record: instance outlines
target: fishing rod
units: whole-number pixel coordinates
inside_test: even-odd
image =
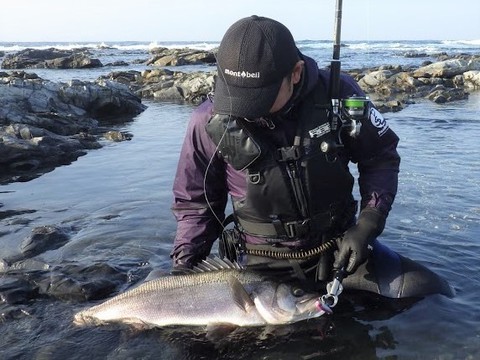
[[[342,134],[346,134],[352,137],[356,137],[360,131],[361,124],[360,120],[366,117],[368,108],[367,104],[370,100],[367,97],[355,95],[342,99],[340,96],[341,60],[340,62],[341,37],[341,32],[342,10],[343,0],[336,0],[334,31],[333,56],[330,64],[329,97],[331,101],[331,106],[329,115],[330,121],[331,131],[336,133],[336,138],[334,143],[325,141],[320,144],[321,151],[325,153],[329,159],[328,155],[335,152],[336,149],[343,146]]]
[[[336,0],[334,31],[333,55],[330,66],[329,98],[331,99],[330,120],[331,130],[337,134],[335,144],[324,142],[320,146],[322,151],[325,152],[328,160],[328,153],[332,152],[339,147],[343,147],[342,136],[343,132],[346,130],[348,134],[353,137],[357,136],[360,130],[360,122],[361,118],[366,116],[368,98],[354,95],[345,99],[341,99],[340,94],[340,83],[341,65],[340,56],[341,40],[342,0]],[[332,281],[328,283],[326,287],[327,293],[321,296],[318,301],[318,308],[326,312],[332,313],[332,308],[338,303],[338,297],[343,290],[342,281],[347,275],[345,270],[342,268],[335,271]]]
[[[330,79],[329,96],[331,100],[332,110],[332,115],[335,117],[340,117],[340,76],[341,64],[340,60],[341,36],[342,5],[343,0],[336,0],[335,18],[334,25],[334,33],[333,56],[330,65]]]

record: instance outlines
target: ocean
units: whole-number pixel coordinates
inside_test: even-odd
[[[170,328],[139,332],[124,327],[77,328],[72,323],[73,313],[96,301],[84,302],[38,297],[27,303],[9,305],[0,300],[0,355],[5,359],[306,359],[480,359],[480,241],[480,142],[480,91],[472,92],[467,100],[441,104],[420,100],[399,112],[384,114],[388,122],[400,138],[399,151],[402,159],[398,194],[380,241],[399,253],[427,266],[448,280],[457,292],[453,299],[435,295],[396,310],[381,299],[369,298],[356,302],[346,298],[335,310],[333,316],[278,328],[244,329],[220,346],[209,341],[198,330]],[[90,151],[76,161],[27,182],[18,182],[0,186],[1,211],[15,210],[20,214],[0,219],[1,259],[16,254],[23,239],[37,226],[56,225],[73,229],[70,241],[62,247],[36,256],[53,269],[75,264],[107,264],[126,272],[129,279],[121,290],[138,282],[151,269],[170,270],[169,255],[177,226],[170,209],[172,199],[171,189],[182,140],[193,105],[144,100],[148,109],[118,129],[134,134],[132,140],[118,143],[104,142],[103,148]],[[427,60],[434,61],[437,54],[480,54],[480,40],[474,41],[345,41],[341,49],[342,68],[348,69],[386,65],[417,66]],[[101,43],[0,43],[0,51],[11,53],[28,47],[43,48],[54,47],[66,49],[84,46],[105,64],[123,59],[129,66],[74,70],[28,69],[51,81],[93,80],[112,71],[146,69],[136,61],[149,58],[148,50],[156,46],[213,49],[219,42],[151,43],[147,42]],[[301,51],[317,60],[320,66],[328,66],[332,53],[332,41],[297,41]],[[175,68],[181,71],[214,70],[213,66],[188,66]],[[9,274],[2,274],[0,285],[9,284]]]

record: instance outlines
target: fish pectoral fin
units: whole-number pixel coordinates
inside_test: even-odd
[[[211,342],[216,343],[219,341],[224,339],[234,331],[238,328],[238,326],[234,324],[230,323],[212,323],[207,325],[206,332],[206,338],[211,341]]]
[[[254,307],[255,309],[255,304],[251,297],[237,278],[232,275],[228,280],[230,287],[232,297],[236,305],[246,312],[250,312]]]

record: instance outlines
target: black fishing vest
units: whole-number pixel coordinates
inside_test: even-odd
[[[245,171],[248,183],[246,197],[238,200],[233,200],[234,216],[240,229],[250,235],[266,238],[267,242],[281,242],[296,239],[317,239],[323,234],[340,231],[351,221],[356,211],[352,194],[353,178],[348,169],[348,163],[341,153],[328,157],[319,149],[322,142],[336,142],[336,133],[332,131],[328,115],[329,101],[323,85],[319,79],[316,89],[303,100],[299,107],[297,132],[293,144],[280,147],[273,145],[269,128],[247,120],[226,115],[214,115],[206,125],[207,132],[217,146],[219,152],[227,163],[237,170]]]

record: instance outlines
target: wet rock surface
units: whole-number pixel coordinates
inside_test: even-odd
[[[0,299],[1,303],[10,305],[27,304],[38,299],[49,298],[64,301],[81,302],[106,298],[118,290],[128,282],[129,276],[126,270],[118,269],[110,265],[101,263],[88,265],[76,264],[63,264],[52,267],[44,263],[41,268],[37,266],[40,262],[27,262],[22,266],[15,264],[0,278]]]
[[[7,55],[0,51],[0,58],[3,57],[1,67],[5,69],[33,69],[38,68],[61,69],[80,69],[97,68],[105,66],[125,66],[129,64],[122,60],[115,61],[110,63],[104,64],[98,59],[94,58],[88,48],[79,48],[67,50],[52,47],[47,49],[39,49],[29,48]],[[214,51],[210,51],[187,48],[173,48],[157,47],[150,50],[148,59],[139,59],[135,62],[157,67],[208,64],[214,64],[216,61]]]
[[[448,59],[445,55],[441,55],[438,62],[428,63],[418,68],[413,68],[398,66],[382,66],[375,68],[348,71],[358,82],[362,88],[376,103],[382,112],[398,111],[418,99],[427,99],[439,103],[467,99],[469,92],[480,89],[480,55],[458,55]]]
[[[87,49],[65,50],[60,50],[55,48],[43,49],[34,49],[28,48],[13,54],[9,54],[5,56],[2,62],[2,68],[7,69],[45,68],[58,69],[83,68],[92,68],[101,67],[104,65],[97,59],[91,58],[91,57]]]
[[[113,266],[106,263],[100,263],[58,262],[50,264],[44,260],[44,254],[49,251],[62,251],[62,247],[68,243],[72,229],[64,229],[59,226],[48,225],[33,228],[31,234],[22,241],[19,255],[0,260],[0,305],[12,307],[21,304],[29,304],[33,301],[48,298],[63,301],[81,302],[106,298],[118,291],[128,284],[145,278],[150,269],[143,264],[136,264],[129,262],[124,265]]]
[[[48,273],[31,276],[30,283],[38,288],[38,294],[65,301],[85,302],[83,301],[103,299],[109,296],[113,293],[122,285],[126,283],[128,279],[128,275],[120,270],[106,264],[99,263],[86,266],[79,264],[66,264]]]
[[[32,230],[30,235],[28,236],[22,241],[20,249],[24,257],[33,257],[46,251],[58,248],[66,244],[70,240],[66,230],[57,226],[49,225],[44,225],[46,226],[37,227]]]
[[[209,93],[213,92],[215,73],[202,71],[196,72],[188,72],[174,71],[167,69],[151,69],[140,72],[134,70],[126,72],[122,71],[118,72],[113,72],[101,77],[101,79],[119,82],[126,85],[140,97],[148,99],[164,100],[178,102],[184,102],[192,104],[198,104],[206,100]]]
[[[57,83],[42,79],[34,74],[16,71],[8,73],[0,72],[0,165],[1,169],[0,183],[7,183],[13,181],[26,181],[51,170],[60,165],[68,164],[85,154],[87,150],[100,148],[99,138],[106,132],[111,130],[112,125],[126,123],[146,108],[141,101],[128,87],[117,82],[102,80],[91,82],[73,80],[67,83]],[[122,140],[127,140],[126,134]],[[118,135],[115,141],[120,141]]]
[[[151,58],[146,63],[147,65],[162,66],[173,66],[188,65],[211,64],[217,63],[216,62],[215,56],[213,51],[205,51],[187,48],[179,49],[172,49],[161,47],[150,50]]]

